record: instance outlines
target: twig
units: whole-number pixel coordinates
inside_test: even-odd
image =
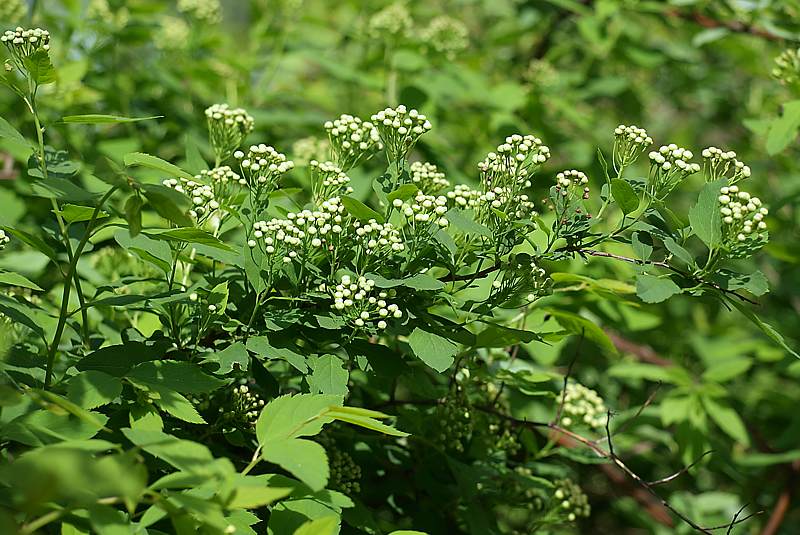
[[[712,453],[714,450],[708,450],[690,464],[678,471],[669,476],[656,480],[648,482],[648,485],[655,486],[673,481],[673,480],[686,473],[693,467],[699,463],[704,457]]]
[[[666,12],[670,16],[676,17],[693,22],[705,28],[709,29],[724,28],[732,32],[747,34],[773,41],[784,40],[784,38],[765,29],[754,26],[750,24],[739,21],[720,21],[702,13],[696,11],[688,12],[683,12],[679,10],[671,10]]]
[[[627,420],[616,430],[614,434],[620,434],[626,430],[642,413],[648,406],[652,404],[662,384],[660,380],[656,387],[650,395],[633,416]]]
[[[500,269],[501,265],[499,263],[488,267],[471,274],[465,274],[459,275],[451,273],[451,274],[439,280],[449,282],[454,282],[475,279],[482,277]]]
[[[736,523],[737,519],[747,506],[749,504],[745,504],[740,508],[734,516],[731,522],[726,531],[726,535],[730,535],[734,526]]]
[[[580,354],[581,347],[585,333],[585,329],[582,329],[581,334],[575,352],[564,377],[561,400],[555,417],[553,421],[554,425],[560,423],[565,403],[568,381],[575,363]]]

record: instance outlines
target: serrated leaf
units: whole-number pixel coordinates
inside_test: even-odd
[[[441,336],[416,327],[408,338],[408,342],[414,355],[436,371],[441,373],[451,366],[457,353],[457,348],[456,344]]]
[[[122,381],[118,378],[96,370],[88,370],[70,378],[67,387],[67,398],[79,406],[85,409],[92,409],[110,403],[120,395],[122,391]]]
[[[625,215],[632,213],[638,208],[640,200],[632,186],[626,181],[622,179],[612,179],[610,189],[613,197],[617,204]]]
[[[218,368],[214,373],[221,375],[225,375],[233,371],[236,365],[240,371],[247,371],[249,366],[250,358],[245,346],[241,341],[230,345],[226,348],[220,351],[215,352],[205,357],[202,363],[218,363]]]
[[[307,379],[312,393],[316,393],[340,395],[346,395],[349,391],[347,386],[349,378],[349,373],[343,366],[341,359],[333,355],[323,355],[317,359],[313,367],[313,373]]]
[[[727,183],[726,179],[721,179],[716,181],[706,184],[700,194],[697,203],[689,210],[689,220],[694,234],[710,248],[716,248],[721,242],[722,235],[721,230],[721,219],[718,198],[720,194],[720,188]]]
[[[212,392],[227,383],[222,380],[207,374],[198,365],[187,362],[163,360],[144,362],[136,366],[126,376],[152,384],[156,384],[182,393],[199,394]]]
[[[37,85],[44,85],[56,82],[56,73],[51,61],[48,51],[40,48],[35,51],[23,59],[23,63],[30,77]]]
[[[708,397],[703,397],[702,400],[709,416],[723,431],[738,442],[744,445],[750,445],[749,435],[744,424],[736,411],[729,407],[720,404]]]
[[[324,490],[329,478],[329,470],[327,454],[321,445],[313,441],[301,439],[289,439],[263,443],[262,458],[267,461],[278,465],[292,474],[314,491]]]
[[[782,115],[771,123],[767,135],[766,144],[766,148],[769,155],[774,155],[782,151],[791,143],[796,139],[798,128],[800,128],[800,100],[796,100],[785,103],[782,107],[783,111]]]
[[[193,176],[181,168],[162,159],[145,153],[136,152],[130,153],[124,156],[123,161],[126,166],[141,166],[160,171],[170,176],[192,180]]]
[[[643,273],[636,276],[637,284],[636,286],[637,294],[641,300],[647,303],[658,303],[664,301],[673,296],[682,292],[681,288],[668,277],[658,277]]]

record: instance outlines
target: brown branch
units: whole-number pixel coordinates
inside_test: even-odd
[[[784,38],[767,30],[750,24],[735,20],[723,21],[713,18],[705,14],[696,11],[688,12],[677,10],[671,10],[666,12],[670,16],[680,18],[695,23],[701,27],[709,29],[724,28],[734,33],[738,33],[747,34],[769,40],[776,41],[784,40]]]
[[[620,351],[634,355],[640,360],[644,362],[664,367],[674,365],[671,361],[662,357],[650,346],[638,344],[625,338],[617,332],[607,329],[605,331],[607,335],[612,342]]]
[[[759,535],[776,535],[781,526],[790,507],[798,476],[800,472],[800,461],[794,461],[791,465],[791,470],[783,489],[780,494],[773,510],[765,526]]]
[[[9,154],[3,152],[0,156],[0,160],[2,160],[3,165],[0,171],[0,180],[12,180],[17,178],[19,173],[13,168],[14,162],[13,157]]]
[[[684,474],[688,472],[691,468],[698,464],[704,457],[712,453],[714,450],[708,450],[690,464],[678,471],[669,476],[656,480],[648,482],[649,485],[654,486],[667,483],[672,481]]]

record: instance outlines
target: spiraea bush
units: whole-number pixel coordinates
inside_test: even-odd
[[[480,43],[468,16],[417,10],[411,1],[371,7],[347,40],[369,39],[364,59],[379,53],[386,76],[380,98],[343,98],[323,114],[310,111],[289,121],[305,130],[286,137],[280,112],[263,112],[254,90],[251,105],[239,106],[235,62],[204,61],[229,38],[220,27],[236,3],[180,0],[166,10],[109,0],[88,5],[89,25],[113,25],[125,45],[207,66],[224,80],[219,88],[183,91],[192,79],[163,75],[149,98],[165,108],[123,107],[123,115],[90,113],[91,93],[78,98],[81,112],[62,109],[69,58],[84,44],[55,21],[51,31],[12,24],[0,37],[6,57],[2,83],[18,112],[0,121],[0,146],[19,175],[0,202],[26,208],[10,221],[0,214],[0,527],[6,533],[438,534],[617,533],[637,524],[659,534],[743,530],[756,525],[758,508],[738,509],[753,496],[742,482],[762,467],[796,459],[794,452],[755,452],[757,439],[736,409],[762,403],[774,379],[754,375],[752,389],[727,388],[755,364],[739,355],[698,363],[660,356],[653,347],[685,351],[689,342],[714,355],[730,349],[717,340],[760,340],[759,358],[769,364],[796,353],[757,302],[770,288],[759,266],[785,228],[785,208],[763,164],[746,165],[731,148],[688,146],[684,132],[622,124],[612,113],[595,139],[545,126],[514,132],[512,113],[469,124],[460,110],[418,95],[438,74],[401,79],[429,62],[443,70]],[[246,83],[265,89],[300,68],[276,62]],[[538,55],[534,67],[511,56],[497,58],[527,85],[547,62]],[[778,57],[772,74],[788,89],[797,83],[792,49]],[[253,15],[290,16],[298,6],[252,2]],[[536,22],[523,17],[496,29],[501,43]],[[127,91],[125,79],[115,78],[104,88],[110,101]],[[666,332],[638,343],[624,337],[655,326]],[[741,485],[741,500],[715,487]],[[118,130],[130,133],[123,141],[103,137]],[[771,405],[767,421],[786,417]],[[142,44],[143,20],[154,38]],[[142,94],[154,82],[142,73]],[[244,42],[235,47],[247,64]],[[476,135],[483,145],[466,149]],[[792,444],[790,431],[777,444]]]

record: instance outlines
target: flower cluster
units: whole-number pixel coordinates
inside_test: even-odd
[[[382,146],[379,133],[372,123],[348,114],[343,114],[337,119],[324,123],[324,127],[328,134],[329,141],[337,163],[342,170],[346,172],[360,163],[372,157]]]
[[[214,104],[205,110],[208,125],[210,140],[219,163],[230,157],[233,152],[240,147],[246,137],[254,129],[254,120],[243,108],[231,108],[226,104]]]
[[[783,84],[791,86],[800,83],[800,49],[792,48],[784,51],[774,60],[775,66],[772,71],[772,76]]]
[[[444,189],[448,188],[450,184],[446,178],[444,173],[439,171],[436,165],[426,162],[413,162],[410,167],[410,171],[412,182],[418,186],[420,190],[427,194],[435,194]]]
[[[269,221],[258,221],[254,223],[252,237],[248,242],[248,246],[252,248],[260,245],[265,253],[270,257],[275,258],[281,257],[283,263],[289,263],[315,250],[321,250],[326,243],[326,238],[331,233],[339,235],[342,231],[341,222],[344,209],[338,202],[338,198],[325,201],[323,210],[305,210],[296,213],[292,212],[288,213],[286,219],[273,218]]]
[[[354,279],[348,275],[344,275],[336,286],[329,289],[333,299],[333,308],[341,312],[347,322],[358,328],[362,328],[372,321],[377,329],[382,330],[387,327],[387,319],[392,318],[399,319],[404,315],[397,305],[386,301],[390,293],[386,291],[378,291],[376,296],[375,281],[362,276]],[[325,291],[327,286],[321,285],[320,290]]]
[[[457,184],[452,191],[447,191],[446,196],[451,202],[453,206],[463,208],[474,208],[478,206],[482,193],[482,192],[464,184]]]
[[[544,269],[540,268],[532,258],[524,252],[515,256],[500,272],[492,284],[491,296],[494,302],[503,305],[507,304],[518,305],[520,301],[532,302],[545,293],[548,289],[552,281],[548,278]]]
[[[596,391],[575,382],[569,382],[559,396],[559,400],[563,399],[563,411],[560,424],[568,428],[572,426],[587,426],[591,428],[602,428],[605,424],[607,416],[607,410],[602,398]]]
[[[396,2],[373,14],[369,21],[368,30],[369,36],[374,39],[379,39],[388,42],[400,40],[409,36],[413,26],[413,20],[405,4],[401,2]]]
[[[4,230],[0,229],[0,251],[2,251],[7,245],[10,241],[10,237],[6,234]]]
[[[213,189],[215,197],[218,199],[230,200],[233,195],[237,190],[239,186],[247,186],[247,181],[234,171],[228,166],[221,166],[208,170],[202,170],[199,175],[194,176],[196,180],[207,184],[210,183]]]
[[[0,7],[0,21],[13,23],[16,22],[20,22],[26,17],[28,9],[26,3],[22,0],[5,0]]]
[[[155,46],[161,50],[168,51],[178,51],[187,48],[191,31],[189,26],[186,21],[179,17],[166,15],[161,18],[158,31],[154,38]]]
[[[518,220],[527,219],[537,215],[534,204],[526,194],[519,193],[515,195],[510,188],[497,186],[481,194],[479,198],[480,207],[479,212],[492,216],[496,216],[494,210],[500,210],[506,215]],[[493,210],[487,210],[490,206]]]
[[[25,29],[21,27],[17,27],[13,30],[7,30],[0,36],[0,40],[7,48],[15,65],[22,73],[26,73],[25,61],[29,56],[41,50],[48,53],[50,49],[50,35],[48,31],[40,28],[30,29]]]
[[[619,125],[614,131],[613,159],[615,168],[619,170],[630,165],[635,162],[638,158],[653,142],[652,138],[648,135],[645,129],[632,125]]]
[[[389,161],[395,161],[404,160],[421,136],[433,127],[425,115],[420,113],[415,109],[408,109],[402,104],[394,108],[387,108],[371,116],[371,120],[374,124],[386,149]]]
[[[444,449],[463,453],[467,440],[472,436],[474,424],[470,408],[457,394],[454,398],[449,398],[442,404],[437,407],[436,418],[438,433],[432,437],[437,444]]]
[[[405,251],[405,245],[398,230],[390,223],[378,223],[375,219],[370,219],[365,225],[356,219],[352,225],[355,236],[355,242],[359,246],[355,262],[359,269],[363,272],[383,262],[393,253]]]
[[[447,227],[450,223],[444,215],[448,211],[447,204],[447,197],[443,196],[439,196],[427,195],[419,190],[414,197],[407,202],[397,198],[393,202],[393,206],[399,209],[406,217],[410,225],[415,228],[419,225],[423,225],[427,223],[434,223],[440,227]]]
[[[236,151],[233,155],[240,163],[242,174],[245,178],[247,185],[258,200],[276,188],[281,177],[295,167],[294,163],[281,153],[271,146],[261,144],[250,146],[246,154],[242,151]]]
[[[648,156],[651,162],[650,176],[648,182],[648,192],[654,199],[662,200],[683,180],[689,175],[699,172],[701,168],[699,164],[689,162],[694,155],[690,150],[679,147],[675,143],[661,146],[658,151],[651,151]]]
[[[563,197],[573,196],[576,191],[580,190],[580,194],[583,199],[588,199],[590,190],[588,186],[588,178],[586,174],[577,170],[573,169],[560,172],[556,175],[556,191]]]
[[[556,489],[553,494],[558,511],[561,515],[565,516],[568,521],[573,522],[580,517],[589,517],[591,509],[587,497],[578,484],[569,479],[564,479],[556,482]]]
[[[352,193],[353,189],[349,184],[351,179],[337,166],[331,162],[320,162],[312,159],[309,163],[312,179],[312,195],[314,200],[318,202],[338,196]]]
[[[230,405],[227,409],[228,419],[235,421],[246,427],[250,427],[254,426],[266,402],[245,384],[241,384],[237,387],[234,387],[231,394]]]
[[[213,24],[219,23],[222,19],[222,12],[219,0],[178,0],[177,5],[178,10],[182,13],[198,20]]]
[[[701,155],[706,161],[706,181],[713,181],[723,177],[727,179],[729,185],[734,184],[740,180],[747,178],[751,175],[751,168],[735,158],[737,154],[733,151],[725,151],[714,146],[703,149]]]
[[[114,11],[110,6],[107,0],[91,0],[87,8],[87,18],[100,22],[118,30],[125,28],[130,20],[130,11],[124,6],[120,7]]]
[[[329,488],[337,490],[347,495],[359,494],[361,487],[360,482],[362,474],[361,469],[349,453],[334,446],[326,448],[328,454],[330,474],[329,481]]]
[[[327,140],[313,136],[298,139],[292,146],[293,161],[298,165],[306,165],[312,160],[327,160],[330,146]]]
[[[439,16],[430,21],[427,27],[422,30],[420,37],[426,48],[444,56],[451,60],[455,58],[458,53],[466,49],[469,45],[467,28],[461,21],[447,16]]]
[[[189,211],[189,215],[200,225],[209,218],[220,206],[214,194],[214,190],[211,186],[195,180],[191,180],[180,178],[170,178],[163,181],[163,185],[187,196],[191,201],[192,206]]]
[[[549,147],[543,145],[540,139],[531,135],[514,134],[505,138],[505,143],[498,146],[495,152],[490,152],[483,161],[478,164],[484,183],[485,187],[505,186],[516,192],[521,189],[531,186],[530,178],[537,168],[549,159],[550,155]]]
[[[744,257],[749,256],[764,244],[768,239],[766,223],[763,218],[768,214],[768,209],[762,206],[762,202],[759,198],[739,189],[736,185],[722,187],[718,198],[723,226],[723,242],[729,250],[731,257]]]

